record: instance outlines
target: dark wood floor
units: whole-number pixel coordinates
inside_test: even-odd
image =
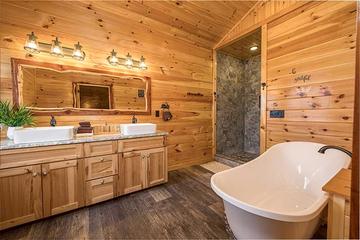
[[[195,166],[190,168],[169,172],[169,182],[163,185],[98,204],[53,217],[17,227],[0,232],[0,239],[111,239],[150,239],[222,239],[231,238],[231,234],[227,229],[224,218],[222,201],[211,189],[209,184],[212,173],[199,166]]]

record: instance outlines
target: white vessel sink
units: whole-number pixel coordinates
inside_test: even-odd
[[[135,124],[120,124],[120,130],[122,135],[134,135],[149,134],[156,133],[156,124],[148,123],[137,123]]]
[[[72,126],[60,126],[56,127],[38,127],[30,128],[16,129],[14,132],[14,143],[26,143],[41,142],[50,141],[69,140],[73,139],[74,133],[74,127]]]

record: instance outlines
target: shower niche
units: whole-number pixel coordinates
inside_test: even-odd
[[[218,161],[227,161],[227,163],[236,165],[247,162],[257,157],[260,151],[260,119],[261,111],[260,107],[261,95],[261,30],[259,29],[242,38],[230,45],[218,50],[216,54],[217,63],[216,76],[216,154],[215,156]]]

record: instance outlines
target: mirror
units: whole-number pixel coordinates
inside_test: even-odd
[[[150,78],[123,74],[96,69],[81,68],[77,67],[46,63],[42,63],[28,60],[12,59],[13,76],[14,86],[14,103],[25,105],[32,109],[35,115],[46,115],[53,114],[57,115],[68,114],[132,114],[151,114],[150,103]]]

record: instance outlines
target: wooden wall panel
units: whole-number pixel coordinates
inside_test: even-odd
[[[289,141],[312,141],[341,146],[351,150],[352,144],[352,136],[354,97],[355,69],[355,30],[356,2],[320,2],[306,5],[276,19],[268,24],[267,52],[267,140],[267,148],[277,143]],[[269,111],[278,109],[285,109],[285,117],[281,119],[270,118]],[[308,76],[309,80],[303,80],[303,76]]]
[[[90,4],[67,1],[1,1],[0,6],[0,89],[1,99],[12,100],[11,57],[84,67],[90,67],[104,69],[116,72],[144,75],[152,77],[152,116],[138,116],[139,122],[152,122],[158,124],[158,130],[169,131],[169,169],[179,168],[212,160],[212,94],[213,90],[212,71],[212,52],[211,47],[218,38],[212,35],[210,40],[198,37],[196,32],[192,34],[181,30],[181,25],[172,26],[164,24],[168,19],[164,16],[156,16],[157,19],[151,18],[154,14],[140,14],[141,11],[151,7],[150,1],[145,5],[130,3],[131,10],[126,10],[125,4],[117,3],[119,7],[113,9],[109,3],[95,1]],[[85,61],[81,62],[66,58],[60,59],[45,54],[29,55],[22,49],[27,35],[31,31],[35,32],[41,41],[49,42],[57,35],[65,46],[71,46],[79,40],[87,54]],[[79,121],[89,120],[95,126],[98,133],[112,131],[117,131],[118,123],[127,123],[131,122],[131,116],[55,116],[59,125],[78,125]],[[122,56],[130,52],[137,60],[143,54],[150,68],[143,72],[108,66],[106,58],[113,47]],[[168,101],[173,117],[171,121],[165,122],[160,118],[155,117],[154,110],[160,110],[160,105]],[[35,117],[38,126],[49,126],[50,116]],[[200,9],[202,3],[186,4],[186,8]],[[204,96],[189,95],[187,93],[199,93]],[[186,25],[186,31],[191,30],[191,25]],[[134,9],[143,5],[144,9]],[[206,10],[200,13],[206,16]],[[207,35],[202,29],[201,35]],[[247,3],[250,9],[252,3]],[[225,8],[227,4],[220,4]],[[211,28],[205,31],[211,32]]]

